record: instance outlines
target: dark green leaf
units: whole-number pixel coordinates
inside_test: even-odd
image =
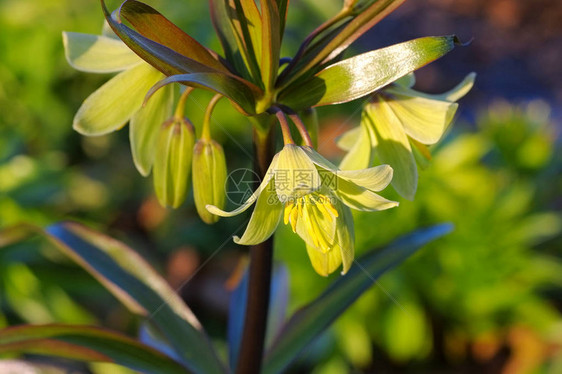
[[[224,65],[221,64],[217,56],[214,52],[208,50],[153,8],[143,3],[132,0],[127,0],[120,7],[119,14],[132,24],[139,33],[147,38],[165,46],[182,55],[222,72],[228,72]]]
[[[443,36],[441,37],[424,37],[366,53],[350,58],[329,66],[304,82],[292,85],[280,93],[278,101],[282,104],[297,110],[313,106],[320,106],[347,102],[367,95],[387,85],[405,75],[439,58],[453,49],[457,40],[455,36]]]
[[[234,33],[229,16],[230,11],[229,8],[228,0],[209,0],[210,4],[210,9],[211,19],[220,41],[226,58],[235,68],[239,75],[240,75],[247,79],[251,79],[251,76],[246,65],[240,48],[238,39],[236,34]]]
[[[168,84],[175,83],[181,83],[190,86],[208,89],[227,97],[243,114],[255,114],[255,97],[259,94],[256,89],[252,90],[251,88],[234,77],[219,73],[196,73],[194,74],[184,74],[171,76],[161,81],[152,88],[146,96],[149,97],[160,88]]]
[[[176,374],[184,374],[189,373],[187,369],[169,357],[122,334],[95,327],[52,325],[41,325],[39,326],[21,326],[8,328],[0,331],[0,353],[32,353],[74,359],[89,362],[104,362],[118,364],[140,372],[159,374],[171,373]]]
[[[63,223],[50,226],[45,230],[32,226],[21,226],[20,233],[26,230],[28,235],[38,233],[43,235],[60,250],[89,272],[126,306],[133,312],[149,319],[159,330],[176,350],[183,363],[193,371],[199,373],[222,373],[223,369],[212,347],[199,322],[190,310],[157,272],[134,251],[122,243],[78,224],[72,223]],[[8,237],[13,236],[14,229],[8,229]],[[4,231],[0,231],[0,243],[4,235]]]
[[[280,40],[284,39],[283,38],[284,31],[287,17],[290,0],[276,0],[280,22],[279,32],[280,36]]]
[[[254,0],[225,0],[228,4],[226,5],[227,13],[227,19],[229,23],[236,41],[239,50],[247,68],[250,72],[254,83],[261,85],[262,80],[260,73],[261,45],[261,38],[262,26],[260,13]]]
[[[264,373],[278,373],[283,371],[298,354],[323,332],[362,294],[374,283],[377,278],[406,259],[427,243],[449,233],[452,229],[452,225],[441,225],[418,231],[401,238],[383,250],[372,251],[362,256],[346,275],[339,278],[314,301],[295,313],[285,325],[265,357],[264,368]]]

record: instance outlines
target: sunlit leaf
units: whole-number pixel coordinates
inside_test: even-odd
[[[128,47],[147,62],[163,73],[169,75],[199,72],[212,72],[216,70],[206,65],[185,56],[173,50],[142,35],[123,24],[115,15],[111,15],[107,9],[103,0],[102,1],[103,10],[106,20],[113,30]]]
[[[275,3],[271,0],[261,1],[261,22],[262,26],[261,35],[261,59],[260,63],[262,80],[264,81],[266,92],[274,88],[277,77],[277,73],[279,65],[279,56],[281,40],[280,29],[280,18],[279,11]]]
[[[244,64],[244,69],[241,71],[248,71],[252,81],[258,84],[261,84],[260,66],[258,58],[261,58],[261,32],[262,30],[260,13],[254,0],[211,0],[211,11],[215,25],[227,56],[234,58],[234,62],[239,64],[240,58]],[[229,50],[239,53],[239,57],[227,52]]]
[[[338,55],[362,35],[401,5],[406,0],[369,0],[370,4],[367,8],[357,11],[357,14],[338,35],[328,44],[323,52],[318,55],[318,60],[322,57],[325,61],[329,61]]]
[[[162,87],[172,83],[181,83],[186,85],[210,90],[225,96],[242,112],[248,114],[255,114],[255,98],[258,93],[252,86],[249,86],[232,76],[219,73],[196,73],[192,74],[186,74],[174,75],[166,78],[159,82],[148,92],[149,97]]]
[[[251,76],[247,67],[236,35],[231,24],[231,20],[229,16],[230,12],[230,8],[227,0],[209,0],[210,6],[210,13],[212,22],[222,46],[226,58],[234,67],[239,74],[246,79],[251,79]]]
[[[147,38],[163,45],[182,55],[209,66],[219,71],[225,72],[229,71],[220,63],[216,54],[204,47],[157,11],[151,7],[143,3],[132,0],[127,0],[121,5],[119,14],[132,24],[139,33]]]
[[[348,12],[344,23],[335,28],[329,29],[319,35],[314,42],[307,46],[300,58],[294,60],[287,69],[287,76],[282,82],[288,84],[315,67],[321,64],[332,60],[345,50],[349,45],[402,4],[406,0],[369,0],[370,5],[366,8]]]
[[[0,354],[17,353],[15,354],[29,353],[60,357],[89,362],[99,362],[114,363],[145,373],[164,374],[168,373],[179,374],[187,374],[188,370],[177,362],[161,353],[122,334],[95,327],[55,325],[25,325],[0,330]]]
[[[319,106],[347,102],[367,95],[442,56],[453,49],[457,38],[453,36],[444,36],[442,37],[428,37],[416,39],[359,55],[329,66],[311,78],[303,82],[290,86],[279,94],[279,102],[296,110],[310,106]]]
[[[264,373],[280,373],[297,357],[300,352],[308,346],[321,334],[351,305],[356,301],[358,297],[371,287],[377,278],[406,259],[424,245],[450,232],[452,228],[450,225],[440,225],[414,232],[399,239],[382,250],[372,251],[359,258],[346,275],[339,278],[315,300],[294,314],[286,324],[271,348],[266,355],[264,363]]]

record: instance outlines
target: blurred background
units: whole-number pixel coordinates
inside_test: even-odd
[[[446,138],[432,149],[433,161],[421,174],[416,201],[404,201],[388,188],[384,196],[400,201],[401,207],[377,214],[356,214],[357,254],[379,247],[413,229],[443,222],[453,222],[455,232],[426,247],[398,268],[389,272],[304,354],[290,371],[296,373],[388,373],[403,372],[562,373],[562,159],[561,155],[562,92],[562,3],[557,0],[410,0],[353,45],[353,54],[427,35],[456,34],[471,45],[461,47],[418,72],[416,89],[435,94],[453,87],[471,70],[478,74],[475,87],[461,102],[457,120]],[[129,149],[127,128],[107,136],[86,139],[71,130],[72,118],[82,101],[110,76],[80,73],[69,67],[64,58],[61,34],[62,30],[99,34],[103,20],[98,0],[0,0],[0,228],[23,221],[43,225],[64,220],[77,220],[126,242],[154,264],[180,292],[224,352],[229,293],[246,251],[229,240],[244,221],[244,217],[222,220],[208,227],[198,219],[191,198],[177,211],[160,208],[153,194],[151,180],[143,178],[134,169]],[[55,322],[101,325],[136,335],[139,322],[88,275],[39,239],[0,250],[0,327],[14,324]],[[289,269],[289,313],[316,297],[338,274],[324,280],[313,272],[301,240],[283,228],[276,239],[276,259]],[[230,170],[250,166],[250,124],[222,102],[213,135],[224,144]],[[201,42],[221,51],[209,20],[206,1],[146,0]],[[340,8],[341,0],[292,0],[283,53],[290,57],[306,34]],[[344,155],[334,146],[334,138],[358,124],[360,101],[321,109],[320,152],[337,162]],[[47,366],[69,368],[78,373],[126,373],[114,367],[79,364],[31,358]],[[191,101],[187,113],[197,126],[201,124],[202,110]],[[199,93],[198,101],[211,96]]]

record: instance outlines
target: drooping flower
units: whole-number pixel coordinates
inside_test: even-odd
[[[286,144],[282,150],[274,157],[263,181],[251,197],[237,209],[227,212],[210,205],[206,208],[212,213],[226,218],[242,213],[255,203],[255,207],[243,236],[234,238],[235,242],[242,245],[254,245],[263,242],[272,235],[281,220],[305,241],[310,260],[315,270],[320,274],[326,276],[343,264],[343,274],[347,272],[353,262],[354,254],[354,238],[353,221],[350,208],[365,211],[378,211],[394,207],[399,204],[386,199],[375,193],[382,190],[390,183],[393,173],[392,168],[386,165],[361,170],[349,171],[340,170],[310,147]]]
[[[412,89],[414,82],[413,74],[398,81],[374,95],[364,109],[360,126],[344,134],[338,141],[338,145],[348,152],[339,166],[345,170],[363,169],[371,164],[376,153],[380,162],[390,165],[395,171],[392,185],[399,194],[411,201],[414,197],[417,187],[418,174],[416,160],[423,165],[431,156],[427,145],[435,144],[440,140],[452,121],[458,106],[455,102],[464,96],[473,86],[475,74],[471,73],[458,85],[450,91],[440,95],[430,95]]]
[[[95,73],[119,73],[90,95],[83,103],[74,117],[73,128],[83,135],[93,136],[106,134],[120,129],[130,121],[130,142],[134,162],[139,172],[146,177],[150,172],[154,161],[156,144],[161,125],[172,115],[174,96],[173,86],[169,86],[153,95],[146,105],[142,106],[146,94],[150,88],[165,77],[164,75],[139,57],[132,51],[106,26],[102,35],[97,35],[69,32],[63,32],[63,39],[66,57],[70,65],[80,71]]]

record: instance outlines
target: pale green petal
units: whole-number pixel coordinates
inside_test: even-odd
[[[107,37],[115,39],[120,40],[106,20],[105,19],[103,24],[102,31],[102,35]]]
[[[380,191],[387,187],[391,183],[393,176],[393,169],[388,165],[382,165],[366,169],[354,170],[341,170],[337,172],[337,177],[354,183],[371,191]]]
[[[75,116],[73,126],[75,130],[84,135],[102,135],[119,129],[125,125],[136,111],[140,110],[146,94],[153,85],[161,78],[162,74],[151,66],[143,63],[136,66],[119,74],[106,83],[86,99]]]
[[[423,144],[434,144],[441,139],[446,129],[453,119],[459,104],[446,101],[433,100],[421,97],[412,97],[404,95],[394,95],[394,99],[387,99],[386,102],[400,121],[407,135],[408,135]]]
[[[360,127],[361,133],[354,145],[344,157],[339,166],[341,170],[354,170],[367,168],[371,163],[373,152],[373,146],[369,132],[365,125],[363,123]]]
[[[403,87],[410,88],[414,86],[416,81],[415,74],[412,72],[395,81],[394,84],[398,85]]]
[[[241,205],[236,209],[230,212],[227,212],[215,206],[211,205],[206,206],[207,210],[213,214],[223,217],[230,217],[235,216],[247,210],[258,198],[262,192],[266,189],[273,189],[274,185],[270,182],[274,176],[274,171],[277,165],[278,155],[275,155],[269,167],[263,180],[258,188],[248,199],[248,200]]]
[[[411,200],[414,198],[417,187],[417,178],[418,180],[417,168],[408,138],[400,121],[389,106],[382,98],[378,97],[375,101],[367,106],[366,110],[371,120],[371,125],[377,138],[377,146],[376,150],[381,162],[389,165],[394,169],[394,174],[392,184],[398,193],[407,199]]]
[[[316,151],[310,147],[305,146],[301,148],[306,154],[309,160],[314,164],[324,169],[334,172],[334,173],[339,170],[339,168],[320,154]]]
[[[63,32],[63,42],[67,61],[75,69],[87,72],[98,73],[107,73],[125,70],[143,62],[140,58],[125,45],[121,40],[117,40],[110,37],[71,32]]]
[[[429,148],[425,145],[420,143],[413,139],[410,139],[414,157],[419,167],[424,170],[428,167],[432,158]]]
[[[275,176],[275,189],[280,201],[285,202],[290,198],[302,196],[312,192],[319,188],[321,183],[319,174],[313,162],[311,161],[302,147],[292,144],[286,144],[279,154],[276,170],[274,170]]]
[[[423,97],[431,100],[435,100],[453,102],[457,101],[466,95],[472,88],[474,84],[476,76],[475,72],[469,74],[457,85],[452,89],[442,94],[429,94],[413,90],[407,87],[400,87],[392,86],[385,89],[385,91],[390,92],[396,91],[396,93],[401,94],[405,94],[409,96],[416,97]]]
[[[448,101],[453,102],[457,101],[467,94],[472,88],[474,84],[476,76],[476,73],[472,72],[465,77],[464,80],[452,89],[440,95],[435,95],[437,99],[443,99]]]
[[[338,198],[346,205],[351,208],[362,211],[377,211],[384,210],[398,206],[398,203],[393,201],[388,200],[375,193],[350,182],[340,179],[338,182],[338,187],[336,191],[334,191]]]
[[[164,121],[172,117],[174,97],[174,86],[168,85],[154,94],[143,108],[134,114],[130,121],[129,134],[131,148],[134,164],[141,175],[148,176],[151,170],[155,155],[155,146],[157,141],[159,130]]]
[[[261,243],[269,238],[274,232],[278,225],[282,215],[284,205],[278,199],[273,187],[273,182],[271,179],[267,186],[260,194],[253,212],[247,227],[241,238],[234,236],[235,243],[242,245],[255,245]]]
[[[341,252],[337,249],[333,249],[325,253],[320,250],[313,247],[307,244],[306,246],[308,255],[311,263],[315,271],[320,275],[325,277],[329,275],[338,269],[342,263],[342,256]]]
[[[337,207],[339,214],[336,231],[337,238],[336,242],[337,247],[333,250],[339,250],[341,254],[343,266],[342,275],[346,274],[352,265],[354,260],[355,249],[354,244],[355,246],[354,224],[353,217],[350,209],[346,206],[339,203]]]
[[[347,131],[337,138],[336,139],[336,143],[339,148],[345,151],[350,151],[355,145],[361,136],[362,130],[360,126],[359,126]]]
[[[337,179],[335,183],[331,178],[320,176],[324,183],[324,186],[330,189],[337,189],[338,185],[337,185],[339,178],[356,184],[364,188],[375,191],[380,191],[388,186],[392,179],[393,175],[393,169],[388,165],[382,165],[371,168],[356,170],[341,170],[317,152],[309,147],[303,147],[303,149],[307,154],[310,159],[315,164],[326,171],[334,174]]]

